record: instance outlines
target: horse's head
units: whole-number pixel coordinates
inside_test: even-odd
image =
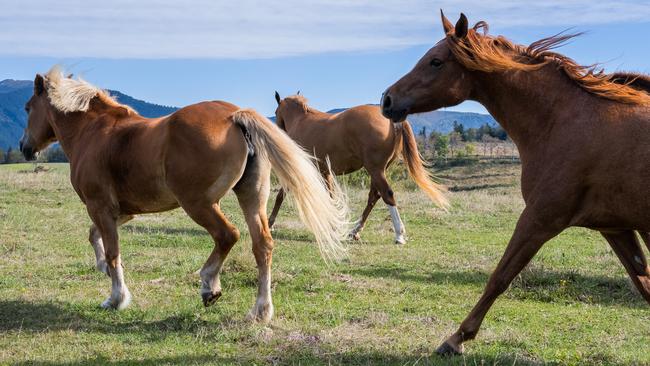
[[[53,113],[52,107],[49,100],[46,85],[47,81],[42,75],[37,74],[34,81],[34,91],[32,96],[26,104],[25,109],[28,115],[28,122],[23,135],[20,140],[20,149],[24,156],[28,160],[33,160],[38,152],[42,150],[52,143],[56,141],[56,137],[52,127]]]
[[[450,46],[451,42],[463,42],[468,34],[468,21],[463,13],[455,26],[441,12],[443,27],[446,36],[425,54],[417,63],[414,68],[386,90],[382,95],[381,106],[383,115],[395,122],[402,122],[408,114],[430,111],[443,107],[456,105],[468,99],[473,87],[468,70],[456,58]]]
[[[282,99],[277,91],[275,93],[275,98],[278,105],[275,112],[277,126],[286,131],[287,129],[287,124],[290,124],[295,118],[309,110],[306,99],[301,95],[299,90],[295,95]]]

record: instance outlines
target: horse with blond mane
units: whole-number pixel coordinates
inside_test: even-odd
[[[275,113],[277,125],[286,132],[291,138],[308,151],[313,152],[320,162],[320,169],[327,182],[332,182],[333,174],[338,175],[351,173],[364,168],[372,179],[366,207],[350,235],[355,240],[360,240],[360,234],[371,211],[380,197],[388,206],[394,228],[396,244],[406,244],[405,229],[398,211],[394,193],[386,178],[385,172],[395,158],[401,154],[411,177],[433,202],[443,207],[447,206],[444,188],[433,181],[420,156],[412,129],[407,121],[397,124],[393,124],[383,116],[378,106],[364,105],[350,108],[340,113],[332,114],[321,112],[309,106],[307,100],[299,94],[282,99],[276,91],[275,96],[278,106]],[[284,197],[284,190],[280,188],[269,221],[271,227],[274,223]]]
[[[266,322],[274,315],[271,294],[271,267],[273,243],[266,216],[266,205],[270,188],[270,170],[274,170],[282,186],[292,193],[302,220],[314,234],[323,256],[337,256],[344,250],[340,240],[345,237],[346,210],[340,190],[328,190],[312,158],[271,122],[252,110],[243,110],[232,104],[219,101],[199,103],[185,107],[166,117],[149,119],[141,116],[128,106],[120,104],[103,91],[83,81],[65,77],[56,67],[44,75],[36,75],[33,95],[26,105],[28,124],[20,143],[21,151],[28,160],[34,159],[36,153],[55,141],[59,142],[70,162],[71,183],[86,207],[92,223],[89,239],[95,251],[97,269],[110,277],[112,282],[111,295],[101,305],[105,308],[122,309],[129,305],[131,295],[125,283],[118,241],[118,227],[139,214],[161,212],[180,207],[212,236],[215,247],[200,271],[202,300],[205,306],[213,304],[222,294],[220,272],[226,257],[240,235],[221,210],[218,202],[231,188],[235,193],[251,234],[253,251],[258,268],[258,292],[255,304],[249,314],[250,319]]]
[[[650,250],[650,201],[647,190],[650,175],[650,77],[638,74],[620,73],[608,74],[601,70],[580,65],[571,59],[552,50],[575,35],[560,35],[540,40],[527,47],[514,44],[506,38],[487,35],[487,24],[481,21],[469,29],[467,18],[462,14],[455,26],[442,14],[445,37],[426,53],[410,72],[386,90],[381,101],[383,114],[395,122],[400,122],[410,113],[424,112],[458,104],[468,99],[480,102],[498,121],[517,145],[522,163],[521,188],[525,205],[503,257],[490,277],[483,295],[456,332],[437,349],[440,354],[462,353],[464,341],[474,339],[490,307],[544,244],[568,227],[579,226],[600,231],[620,260],[643,298],[650,303],[650,268],[635,231],[640,233]]]

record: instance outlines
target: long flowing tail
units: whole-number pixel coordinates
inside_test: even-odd
[[[409,174],[415,182],[429,197],[432,201],[442,208],[447,209],[449,205],[446,195],[447,191],[445,187],[434,182],[430,173],[425,169],[423,160],[419,153],[416,140],[411,127],[407,120],[402,123],[402,154],[407,166]]]
[[[326,187],[326,183],[315,164],[316,160],[269,120],[253,110],[249,109],[243,109],[235,112],[231,117],[234,123],[243,126],[250,135],[256,153],[270,161],[271,165],[284,189],[294,198],[300,218],[303,222],[314,234],[322,256],[327,260],[331,259],[338,260],[345,254],[346,250],[342,243],[348,232],[348,209],[345,195],[338,184],[334,181],[329,192]]]

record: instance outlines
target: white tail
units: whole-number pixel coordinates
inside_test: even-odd
[[[249,109],[237,110],[231,117],[234,123],[241,125],[249,132],[255,149],[255,153],[270,161],[271,165],[284,189],[293,196],[301,220],[314,234],[322,256],[327,260],[331,259],[338,260],[347,252],[342,243],[348,233],[348,209],[345,195],[334,179],[330,193],[326,187],[326,183],[315,164],[316,160],[298,145],[279,128],[269,120],[253,110]]]

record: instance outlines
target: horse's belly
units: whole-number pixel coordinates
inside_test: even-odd
[[[118,198],[121,214],[136,214],[160,212],[167,211],[179,207],[178,201],[171,191],[162,183],[151,182],[151,183],[142,185],[138,187],[131,187],[127,189],[120,190],[118,193]]]

